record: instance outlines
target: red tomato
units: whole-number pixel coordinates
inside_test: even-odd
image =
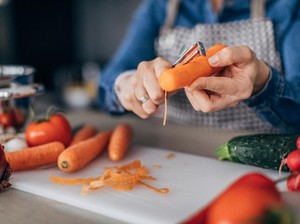
[[[270,192],[274,192],[275,197],[277,199],[278,193],[275,182],[271,179],[263,174],[256,172],[252,172],[241,176],[236,180],[229,186],[209,204],[203,209],[199,211],[192,216],[188,219],[183,222],[185,224],[205,224],[209,223],[208,218],[212,221],[220,217],[218,209],[222,209],[220,207],[224,203],[231,204],[228,194],[238,188],[242,188],[244,187],[254,189],[263,189]],[[233,200],[238,200],[238,197],[241,197],[239,202],[233,207],[237,206],[238,207],[243,201],[243,195],[236,195],[237,198],[233,198]],[[245,198],[244,200],[249,200],[249,198]],[[220,206],[219,201],[221,201],[221,205]],[[230,223],[235,223],[233,222],[227,222]]]
[[[275,208],[279,208],[281,204],[281,201],[279,192],[268,188],[261,187],[239,186],[241,187],[236,187],[227,192],[223,197],[219,198],[217,202],[213,204],[208,213],[207,218],[207,224],[217,224],[228,223],[232,224],[249,223],[258,224],[262,223],[262,219],[268,209]]]
[[[26,128],[25,132],[26,136],[26,140],[30,147],[31,146],[35,146],[55,141],[59,141],[63,143],[66,147],[68,146],[72,138],[72,133],[70,124],[66,117],[60,114],[55,114],[51,116],[50,116],[49,120],[45,120],[33,122],[29,124]]]
[[[13,114],[10,112],[3,112],[1,113],[0,114],[0,124],[4,127],[9,127],[13,125],[14,119]]]

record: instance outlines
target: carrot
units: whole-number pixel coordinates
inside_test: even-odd
[[[130,125],[123,123],[124,124],[119,124],[114,130],[111,137],[108,148],[109,158],[113,161],[118,161],[122,159],[128,149],[131,142],[133,133]]]
[[[11,152],[7,152],[5,153],[7,161],[8,161],[13,171],[19,171],[32,169],[47,165],[53,164],[57,162],[57,159],[62,151],[65,149],[64,145],[60,142],[50,142],[52,143],[48,143],[41,145],[20,150]]]
[[[104,150],[108,143],[111,135],[111,131],[103,131],[90,138],[86,140],[84,140],[76,144],[69,147],[59,155],[57,163],[60,170],[68,173],[77,171],[85,166],[92,160],[98,156]]]
[[[98,131],[94,126],[90,125],[85,125],[79,129],[75,134],[69,146],[79,143],[79,142],[87,139],[97,134]]]
[[[186,64],[177,64],[174,68],[166,69],[159,77],[158,81],[161,88],[166,91],[172,91],[191,85],[193,81],[199,77],[203,76],[209,76],[221,70],[222,68],[211,67],[208,62],[208,58],[216,53],[222,49],[226,47],[225,45],[217,44],[207,50],[205,57],[201,55],[197,56],[188,63]]]

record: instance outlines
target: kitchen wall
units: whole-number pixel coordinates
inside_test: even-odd
[[[13,40],[13,22],[12,9],[11,4],[2,0],[0,0],[0,61],[2,64],[5,63],[10,63],[12,62],[14,57]]]
[[[75,34],[76,42],[76,60],[83,60],[90,59],[92,60],[97,59],[105,63],[110,58],[117,48],[121,40],[125,33],[129,23],[135,10],[141,1],[142,0],[75,0],[74,9]]]
[[[44,83],[49,90],[55,88],[55,80],[57,72],[66,69],[72,70],[71,75],[80,76],[81,65],[87,62],[96,62],[101,68],[110,60],[120,43],[126,32],[127,27],[135,10],[141,2],[140,0],[44,0],[0,0],[9,2],[5,5],[0,6],[0,64],[27,64],[37,67],[36,81]]]

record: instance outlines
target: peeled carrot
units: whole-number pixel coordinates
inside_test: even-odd
[[[74,172],[82,168],[88,164],[88,163],[99,155],[104,150],[108,143],[111,135],[111,131],[103,131],[90,138],[86,140],[84,140],[76,144],[69,147],[60,154],[57,161],[59,169],[65,172]]]
[[[211,67],[208,62],[208,58],[227,46],[220,44],[216,44],[207,50],[205,57],[201,55],[197,56],[188,63],[186,64],[180,64],[180,63],[173,68],[167,69],[160,75],[158,80],[161,88],[166,91],[172,91],[191,85],[193,81],[202,76],[202,77],[209,76],[221,70],[222,68]]]
[[[60,142],[50,142],[52,143],[48,143],[41,145],[20,150],[11,152],[6,152],[5,154],[6,158],[10,165],[13,171],[19,171],[32,169],[56,163],[59,156],[63,151],[65,149],[64,145]]]
[[[114,130],[111,137],[108,148],[108,152],[109,158],[113,161],[117,161],[121,160],[124,156],[128,149],[132,139],[133,133],[131,126],[127,124],[123,123],[124,124],[119,124]]]
[[[79,142],[87,139],[97,134],[98,131],[94,126],[90,125],[85,125],[76,132],[69,146],[79,143]]]

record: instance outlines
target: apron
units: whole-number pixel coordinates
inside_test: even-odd
[[[167,8],[167,14],[165,23],[161,30],[160,36],[155,42],[155,48],[158,56],[165,58],[171,62],[175,62],[181,51],[185,48],[190,46],[196,41],[202,41],[206,49],[216,43],[220,43],[228,45],[247,45],[253,50],[258,58],[263,60],[273,67],[281,71],[281,65],[279,53],[276,48],[272,22],[264,17],[264,0],[251,0],[251,18],[247,20],[243,20],[216,24],[198,24],[192,28],[180,27],[172,27],[176,16],[177,10],[180,4],[180,0],[169,0]],[[168,98],[168,112],[167,117],[168,121],[184,124],[188,124],[218,129],[231,130],[244,130],[262,132],[278,132],[280,131],[272,127],[269,123],[258,117],[256,113],[241,101],[237,106],[224,109],[220,111],[208,113],[198,112],[193,109],[185,94],[184,90],[180,90],[176,95]]]

